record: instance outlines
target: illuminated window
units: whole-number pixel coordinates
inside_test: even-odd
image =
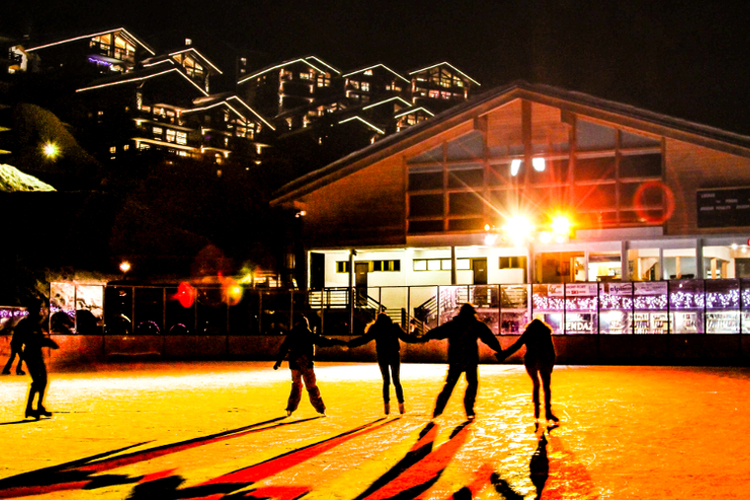
[[[168,129],[166,131],[166,141],[172,143],[176,142],[176,134],[174,130]]]
[[[349,262],[347,261],[337,261],[336,264],[337,269],[337,273],[348,273],[349,271]]]
[[[350,85],[355,89],[359,89],[360,87],[360,82],[356,81],[350,81]]]
[[[160,135],[163,133],[163,129],[160,127],[153,127],[152,131],[154,135]]]
[[[305,80],[311,80],[311,74],[309,73],[300,73],[300,79]]]
[[[370,86],[369,82],[362,82],[361,85],[361,90],[364,91],[369,92],[370,90]]]
[[[511,257],[499,257],[499,269],[526,269],[526,256],[513,256]]]
[[[117,150],[116,146],[113,146],[109,148],[109,152],[112,153],[116,153],[116,148]]]
[[[429,95],[430,98],[438,99],[440,96],[440,92],[436,90],[430,90],[428,95]]]
[[[373,75],[373,73],[372,69],[369,69],[365,71],[364,74],[369,76]]]
[[[129,144],[125,144],[123,147],[123,151],[125,151],[129,150]]]
[[[187,134],[184,132],[176,132],[176,142],[177,144],[186,145],[187,143]]]

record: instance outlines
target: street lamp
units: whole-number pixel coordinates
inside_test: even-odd
[[[127,261],[122,261],[119,266],[120,271],[123,273],[123,279],[125,279],[127,273],[131,268],[131,264]]]
[[[50,159],[55,159],[59,154],[59,148],[56,144],[51,142],[48,142],[43,145],[42,150],[45,156]]]

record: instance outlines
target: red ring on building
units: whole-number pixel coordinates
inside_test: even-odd
[[[635,209],[639,218],[653,224],[662,224],[670,218],[674,212],[675,208],[675,201],[673,191],[661,181],[654,180],[642,183],[638,188],[635,194],[634,199]],[[653,217],[645,207],[644,209],[642,200],[646,192],[651,189],[658,189],[662,192],[666,205],[660,217]]]

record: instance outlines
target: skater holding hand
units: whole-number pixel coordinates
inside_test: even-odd
[[[315,346],[346,346],[345,342],[340,340],[327,338],[310,331],[308,318],[303,315],[299,315],[293,328],[287,335],[280,347],[276,363],[272,366],[275,370],[279,368],[284,358],[288,354],[288,360],[292,378],[292,385],[286,410],[288,417],[298,408],[301,397],[303,382],[307,390],[311,403],[318,413],[325,416],[326,408],[317,385],[314,370],[314,362]]]
[[[382,391],[384,403],[384,412],[387,416],[390,412],[390,382],[392,377],[398,403],[399,410],[401,414],[405,413],[403,389],[400,380],[400,344],[399,339],[408,343],[416,343],[420,342],[417,337],[406,333],[399,325],[395,324],[385,312],[381,312],[374,323],[369,324],[366,328],[364,335],[348,342],[350,348],[362,346],[375,339],[377,359],[383,380],[383,386]]]
[[[545,401],[545,418],[556,423],[560,420],[551,412],[551,375],[555,362],[556,355],[551,335],[552,331],[549,325],[538,319],[534,319],[527,326],[521,337],[510,347],[496,354],[497,360],[502,361],[525,345],[526,351],[524,358],[524,364],[527,372],[532,380],[533,388],[534,416],[538,421],[540,414],[540,385],[543,386]]]

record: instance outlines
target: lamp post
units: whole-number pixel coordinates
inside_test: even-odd
[[[127,261],[122,261],[119,266],[120,271],[123,273],[123,280],[125,280],[127,275],[127,274],[131,268],[131,264]]]

